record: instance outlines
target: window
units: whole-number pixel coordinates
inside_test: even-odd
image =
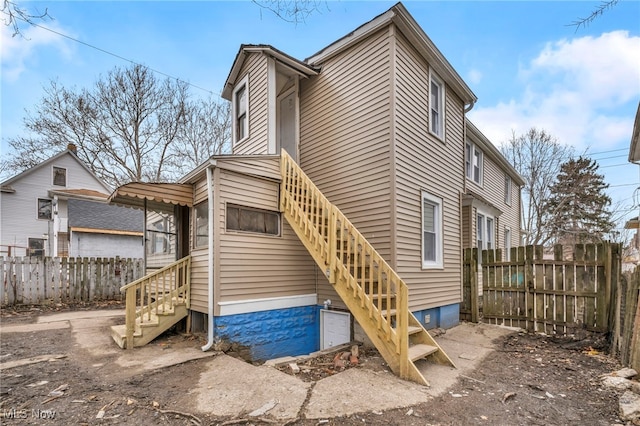
[[[44,257],[44,239],[40,238],[28,238],[28,246],[27,255],[34,257]]]
[[[482,185],[483,175],[483,153],[478,147],[468,141],[466,144],[465,156],[466,172],[466,177],[479,185]]]
[[[48,199],[44,199],[38,198],[38,211],[37,215],[38,219],[47,220],[52,220],[52,200]]]
[[[270,235],[280,235],[280,216],[279,212],[257,209],[230,204],[228,204],[226,210],[226,230],[258,233]]]
[[[433,72],[430,75],[430,96],[429,101],[430,117],[430,131],[441,139],[444,139],[444,85]]]
[[[506,262],[511,260],[510,254],[511,250],[511,229],[507,227],[505,227],[504,234],[504,244],[505,258]]]
[[[208,200],[200,203],[195,206],[195,236],[194,240],[196,249],[198,247],[204,247],[208,245],[208,237],[209,233],[208,224]]]
[[[442,224],[442,200],[424,192],[422,195],[422,264],[424,268],[442,267],[443,263]]]
[[[505,178],[504,189],[505,190],[504,199],[505,204],[510,205],[511,205],[511,195],[512,187],[511,189],[512,182],[511,177],[505,174]]]
[[[56,256],[61,257],[68,257],[69,255],[69,234],[65,232],[59,232],[58,234],[57,245],[57,251]]]
[[[476,228],[477,232],[477,248],[480,250],[495,249],[495,233],[494,218],[486,215],[483,213],[478,213],[477,216]]]
[[[173,215],[166,215],[159,213],[160,216],[165,216],[154,221],[148,226],[147,231],[149,242],[147,245],[147,253],[152,255],[155,254],[170,254],[174,251],[172,249],[175,242],[175,236],[173,222]]]
[[[53,169],[53,185],[60,186],[66,186],[66,169],[64,168],[54,166]]]
[[[248,76],[247,76],[235,87],[233,94],[233,115],[234,119],[233,138],[234,143],[240,142],[248,136],[249,111],[248,96]]]

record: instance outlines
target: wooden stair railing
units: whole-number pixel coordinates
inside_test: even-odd
[[[329,201],[288,154],[282,149],[281,156],[281,185],[280,208],[290,225],[363,329],[395,374],[404,379],[427,385],[427,381],[413,362],[419,359],[428,357],[441,364],[455,365],[409,310],[408,305],[408,288],[406,284],[339,209]]]
[[[190,302],[190,271],[191,257],[187,256],[124,286],[120,290],[126,293],[125,321],[126,349],[134,348],[134,336],[137,327],[141,327],[150,322],[152,318],[173,310],[178,304],[185,305],[188,311]]]

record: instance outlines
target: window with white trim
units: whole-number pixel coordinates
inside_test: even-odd
[[[51,199],[38,198],[37,203],[37,218],[43,220],[52,220],[52,216],[53,204]]]
[[[249,98],[248,75],[247,75],[238,83],[234,89],[232,98],[234,123],[233,128],[233,140],[234,144],[240,142],[248,137],[249,129]]]
[[[511,258],[511,230],[509,227],[505,227],[504,234],[504,244],[505,260],[510,262]]]
[[[511,201],[512,183],[511,177],[509,175],[505,174],[505,178],[504,189],[505,190],[504,199],[505,204],[510,205],[511,205]]]
[[[67,172],[66,168],[59,167],[53,166],[53,185],[58,186],[66,186],[66,172]]]
[[[477,248],[480,250],[495,249],[495,233],[494,218],[483,213],[478,212],[477,217],[476,225],[477,237]]]
[[[430,80],[429,89],[430,87],[429,108],[430,132],[444,140],[444,85],[440,79],[432,72],[430,72]]]
[[[482,185],[483,179],[483,152],[474,144],[468,141],[466,143],[465,157],[466,171],[466,177],[479,185]]]
[[[427,193],[423,192],[422,195],[422,262],[423,268],[441,268],[443,265],[443,244],[442,221],[442,200]]]

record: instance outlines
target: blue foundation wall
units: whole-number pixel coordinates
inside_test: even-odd
[[[312,305],[308,306],[255,312],[215,317],[215,328],[214,335],[218,338],[247,347],[253,361],[260,361],[287,356],[305,355],[319,350],[319,313],[323,306]],[[459,324],[459,303],[440,307],[412,312],[426,329],[438,328],[451,328]],[[424,321],[429,316],[429,323]]]
[[[215,336],[232,343],[236,343],[249,348],[252,360],[261,361],[286,356],[294,356],[306,354],[319,350],[319,305],[271,310],[215,317]]]
[[[446,329],[451,328],[459,324],[460,312],[460,307],[458,303],[450,305],[413,312],[414,315],[423,326],[427,329],[438,328],[438,327]],[[427,318],[429,318],[429,322],[425,322]]]

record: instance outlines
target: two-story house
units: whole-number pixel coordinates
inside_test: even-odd
[[[142,242],[143,215],[138,211],[107,205],[106,201],[112,190],[97,177],[77,156],[74,145],[70,145],[68,149],[0,183],[0,256],[105,257],[143,257]]]
[[[204,327],[209,335],[204,351],[221,338],[246,349],[254,360],[313,352],[323,346],[366,336],[378,349],[393,371],[405,378],[426,384],[415,363],[424,357],[442,363],[453,364],[425,329],[455,326],[459,321],[464,214],[470,214],[467,204],[466,160],[467,134],[466,116],[477,98],[401,3],[303,61],[267,45],[241,45],[223,89],[223,97],[232,103],[233,155],[213,157],[175,184],[130,184],[117,189],[110,198],[114,203],[175,212],[177,262],[125,290],[133,303],[138,294],[152,294],[154,303],[131,308],[126,325],[113,328],[113,335],[119,346],[140,346],[162,331],[140,326],[140,322],[168,323],[161,312],[180,312],[176,320],[186,316],[192,328]],[[156,282],[169,280],[176,284],[160,298]],[[146,313],[135,320],[135,311]]]

